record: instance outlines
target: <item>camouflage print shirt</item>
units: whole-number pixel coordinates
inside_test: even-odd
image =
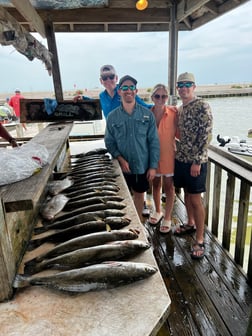
[[[179,141],[177,145],[176,159],[182,162],[200,164],[208,161],[208,157],[207,148],[211,140],[212,134],[212,116],[211,109],[208,103],[201,98],[195,97],[196,98],[186,105],[179,106],[179,119],[178,123]]]

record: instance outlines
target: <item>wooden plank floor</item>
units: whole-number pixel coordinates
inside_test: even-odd
[[[152,244],[153,251],[158,264],[172,302],[169,316],[159,333],[158,336],[172,335],[175,336],[191,335],[195,336],[199,335],[210,336],[223,335],[245,336],[249,319],[251,303],[252,303],[252,289],[246,282],[246,278],[240,269],[220,245],[212,234],[207,229],[205,234],[206,250],[206,256],[201,260],[192,260],[190,254],[190,248],[193,241],[193,235],[176,236],[171,233],[165,234],[160,234],[158,228],[149,225],[147,221],[144,224],[149,234],[149,238]],[[186,217],[184,205],[177,196],[174,207],[174,216],[183,222]]]

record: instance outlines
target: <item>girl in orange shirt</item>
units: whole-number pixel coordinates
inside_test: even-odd
[[[152,225],[156,225],[161,222],[159,229],[161,233],[168,233],[171,228],[171,217],[174,201],[175,192],[173,182],[175,151],[175,138],[177,126],[177,108],[173,106],[168,106],[166,105],[168,98],[168,91],[165,85],[161,84],[157,84],[154,88],[151,97],[154,105],[151,109],[155,117],[160,141],[160,158],[158,168],[153,183],[152,189],[155,208],[155,212],[150,215],[149,222]],[[161,209],[161,189],[163,186],[166,198],[165,213],[164,216]]]

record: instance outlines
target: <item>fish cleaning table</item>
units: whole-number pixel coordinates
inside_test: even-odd
[[[168,315],[171,301],[159,271],[145,280],[138,281],[131,284],[113,289],[93,292],[72,294],[62,292],[37,286],[18,289],[14,297],[11,301],[0,303],[0,319],[1,331],[2,335],[29,336],[114,336],[141,336],[156,335]],[[141,232],[138,239],[147,240],[146,232],[136,213],[133,202],[117,162],[114,163],[116,171],[120,176],[117,181],[120,188],[119,194],[123,196],[127,206],[125,210],[127,217],[131,218],[131,224],[124,229],[132,228],[137,229]],[[130,259],[129,261],[142,262],[157,266],[151,247],[136,257]],[[78,143],[82,151],[86,151],[83,143]],[[92,149],[89,141],[89,150]]]

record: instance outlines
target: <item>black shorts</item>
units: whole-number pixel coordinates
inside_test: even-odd
[[[124,174],[124,177],[128,186],[129,190],[132,190],[136,192],[141,193],[148,191],[149,187],[149,182],[146,176],[146,172],[145,174]]]
[[[175,160],[175,167],[173,179],[174,179],[174,184],[175,188],[184,188],[188,193],[195,194],[202,193],[206,191],[206,187],[207,167],[207,163],[205,163],[201,164],[201,166],[200,175],[196,177],[191,176],[190,171],[192,163],[186,163]]]

